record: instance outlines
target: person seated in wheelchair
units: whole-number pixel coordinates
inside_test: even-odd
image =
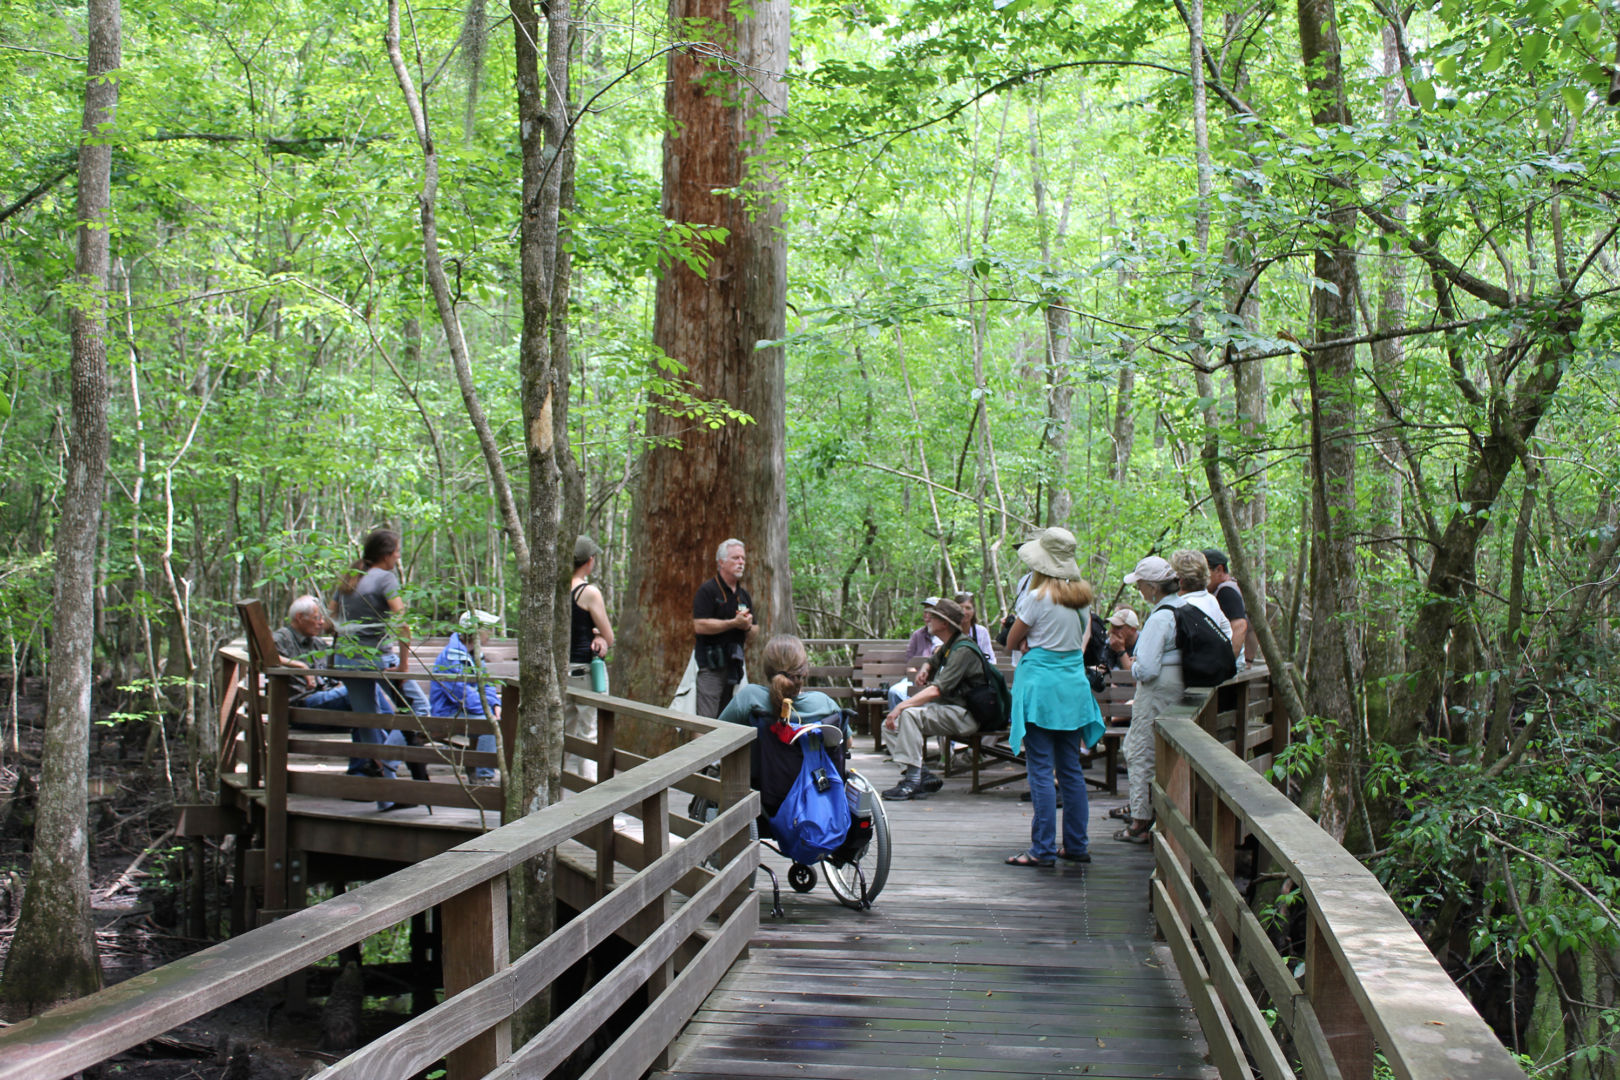
[[[849,730],[844,712],[832,698],[822,692],[802,688],[809,673],[809,659],[801,639],[790,635],[777,635],[768,642],[761,658],[769,686],[751,684],[739,688],[718,719],[755,727],[759,734],[751,749],[751,782],[761,796],[761,836],[778,842],[784,854],[802,864],[842,850],[855,833],[869,834],[842,812],[821,823],[823,834],[816,837],[817,822],[803,821],[799,826],[786,826],[782,812],[784,802],[799,796],[815,799],[809,790],[794,794],[801,780],[818,795],[839,791],[853,804],[858,798],[846,791],[845,737]]]

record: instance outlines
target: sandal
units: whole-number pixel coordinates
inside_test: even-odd
[[[1111,819],[1130,821],[1131,817],[1130,809],[1128,805],[1120,805],[1109,810],[1107,816]]]
[[[1112,836],[1116,840],[1134,844],[1143,845],[1150,843],[1151,824],[1146,824],[1139,831],[1134,823],[1117,832]]]
[[[1004,861],[1006,865],[1024,867],[1051,868],[1054,864],[1053,860],[1042,860],[1032,856],[1027,850],[1008,857]]]
[[[1070,862],[1083,864],[1090,863],[1092,859],[1091,855],[1086,852],[1072,854],[1061,848],[1056,851],[1057,858]]]

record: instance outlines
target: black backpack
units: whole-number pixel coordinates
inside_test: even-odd
[[[1217,623],[1204,611],[1191,602],[1172,608],[1176,625],[1175,644],[1180,653],[1184,684],[1189,687],[1214,687],[1236,676],[1236,661],[1230,640],[1221,632]]]
[[[950,653],[964,645],[971,649],[978,657],[983,675],[982,681],[968,683],[961,691],[969,712],[973,717],[980,732],[998,732],[1008,729],[1010,722],[1011,698],[1010,690],[1002,673],[985,655],[971,639],[961,637],[950,646]]]

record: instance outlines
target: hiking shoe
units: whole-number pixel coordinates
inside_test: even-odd
[[[937,775],[926,771],[918,784],[918,789],[924,794],[931,794],[940,791],[943,786],[943,779]]]
[[[922,786],[921,782],[903,779],[894,787],[882,792],[882,797],[886,800],[900,801],[926,797],[928,793]]]

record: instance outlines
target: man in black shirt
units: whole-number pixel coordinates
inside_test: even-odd
[[[693,602],[693,625],[695,636],[697,714],[716,719],[730,700],[737,685],[742,681],[745,644],[755,625],[750,596],[740,583],[746,564],[745,547],[739,539],[727,539],[719,545],[716,555],[717,573],[697,589]]]
[[[1208,586],[1231,625],[1232,630],[1231,643],[1240,668],[1243,666],[1250,624],[1240,587],[1228,570],[1228,555],[1220,549],[1204,549],[1203,553],[1209,565],[1210,574]]]

